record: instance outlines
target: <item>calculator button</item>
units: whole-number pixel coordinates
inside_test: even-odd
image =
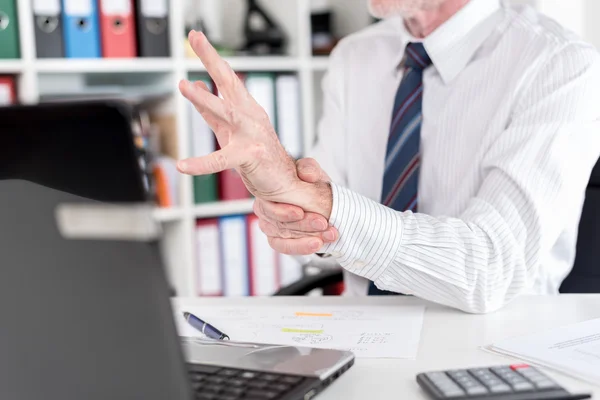
[[[541,373],[535,369],[531,368],[527,368],[525,369],[521,369],[518,371],[519,373],[527,378],[534,380],[535,379],[545,378],[545,376]]]
[[[535,388],[534,387],[531,383],[524,381],[523,382],[515,383],[516,384],[511,384],[514,391],[520,392],[523,391],[527,391],[532,390]]]
[[[489,387],[489,390],[493,393],[502,393],[511,392],[511,388],[507,385],[502,383],[498,384],[496,384],[492,386]]]
[[[460,384],[459,385],[465,389],[476,386],[481,386],[478,382],[472,379],[456,381]]]
[[[538,389],[545,389],[558,388],[558,385],[554,382],[550,380],[546,379],[545,380],[537,381],[536,380],[535,384]]]
[[[435,381],[442,380],[449,380],[448,376],[445,373],[441,372],[430,372],[432,373],[427,373],[426,376],[431,380],[435,382]]]
[[[489,387],[493,386],[504,385],[504,383],[500,380],[496,378],[492,377],[490,378],[480,378],[480,380],[483,384],[489,388]]]
[[[474,386],[466,389],[467,394],[470,396],[476,396],[486,394],[488,393],[488,390],[484,387],[480,385],[476,386]]]
[[[445,397],[449,398],[460,397],[465,395],[465,392],[459,388],[457,387],[454,389],[441,389],[442,392]]]
[[[468,372],[476,376],[485,375],[490,373],[489,369],[485,368],[476,368],[472,369],[469,369]]]
[[[455,370],[457,371],[452,371],[448,372],[448,375],[454,379],[458,379],[463,377],[467,377],[469,376],[467,371],[465,370]]]
[[[490,368],[492,372],[497,373],[495,374],[502,375],[508,373],[514,373],[512,369],[509,367],[505,366],[502,366],[498,367],[494,367]]]
[[[527,364],[514,364],[510,366],[510,370],[511,368],[513,371],[529,368],[531,367]]]

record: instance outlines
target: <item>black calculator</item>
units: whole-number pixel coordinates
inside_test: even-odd
[[[590,395],[572,395],[547,375],[535,368],[526,364],[511,365],[490,367],[441,371],[422,373],[417,375],[417,382],[433,399],[440,400],[450,399],[455,400],[525,400],[558,399],[583,399],[590,398]]]

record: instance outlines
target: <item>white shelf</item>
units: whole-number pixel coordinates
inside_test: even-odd
[[[154,217],[157,221],[162,222],[174,222],[180,220],[185,216],[183,208],[174,207],[176,208],[156,208],[154,211]]]
[[[329,57],[327,56],[315,56],[311,58],[310,62],[310,66],[312,70],[317,71],[325,71],[328,69],[329,63]]]
[[[34,61],[34,69],[41,73],[126,73],[133,72],[137,73],[150,72],[172,72],[174,63],[172,59],[133,58],[131,59],[42,59]]]
[[[231,215],[252,213],[254,201],[254,199],[248,199],[246,200],[224,201],[216,203],[209,203],[195,206],[192,210],[192,214],[194,218],[210,218]]]
[[[230,57],[225,59],[235,71],[239,71],[243,72],[248,71],[266,71],[270,72],[289,71],[295,71],[299,70],[301,63],[299,58],[282,56],[282,57],[265,56],[263,57]],[[207,71],[199,59],[186,59],[186,65],[188,72],[202,72]]]
[[[0,60],[0,73],[5,74],[14,74],[22,72],[23,68],[23,62],[20,60]]]

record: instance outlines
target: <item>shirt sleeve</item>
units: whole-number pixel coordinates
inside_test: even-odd
[[[333,207],[330,223],[341,231],[339,240],[322,248],[335,256],[344,269],[373,281],[379,288],[414,295],[472,313],[490,312],[501,307],[533,284],[544,256],[548,254],[567,223],[565,210],[580,208],[591,171],[600,153],[600,68],[599,57],[595,50],[579,45],[569,45],[551,56],[516,102],[510,123],[487,152],[481,165],[482,184],[461,215],[449,217],[395,211],[333,183]]]

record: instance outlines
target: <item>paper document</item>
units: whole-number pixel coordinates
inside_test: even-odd
[[[327,348],[352,351],[356,357],[367,358],[400,358],[415,359],[417,354],[425,306],[333,307],[266,307],[262,306],[244,307],[209,307],[204,308],[196,307],[178,307],[175,319],[180,337],[202,337],[203,335],[188,324],[181,315],[185,311],[190,312],[226,333],[234,341]]]
[[[597,385],[600,384],[600,318],[588,321],[561,327],[544,332],[515,338],[507,339],[486,348],[491,351],[519,358],[534,364],[547,367]]]

